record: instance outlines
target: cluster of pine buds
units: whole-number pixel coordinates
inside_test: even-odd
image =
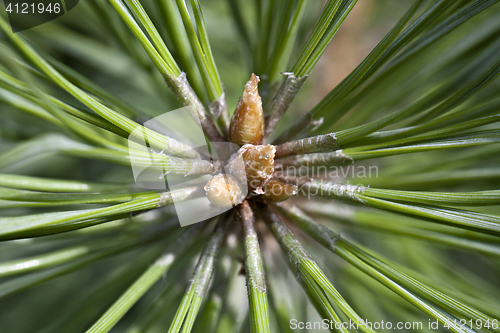
[[[285,200],[291,196],[297,194],[297,187],[283,182],[273,177],[275,165],[274,161],[276,149],[274,145],[263,145],[264,137],[264,115],[261,98],[258,91],[259,77],[252,73],[250,80],[246,83],[242,98],[238,102],[230,123],[229,134],[229,141],[239,146],[239,150],[230,157],[227,164],[231,170],[231,165],[242,158],[244,162],[244,171],[216,175],[205,185],[205,189],[207,197],[213,205],[220,207],[228,207],[235,206],[243,201],[246,196],[241,186],[246,182],[249,197],[259,197],[263,200],[275,202]]]

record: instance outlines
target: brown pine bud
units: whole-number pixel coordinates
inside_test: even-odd
[[[268,201],[274,202],[278,202],[283,201],[289,198],[289,197],[298,193],[298,189],[296,185],[290,185],[278,180],[273,179],[269,181],[264,185],[263,190],[264,191],[263,198]]]
[[[258,91],[258,82],[260,81],[259,77],[252,73],[250,80],[246,83],[242,98],[239,101],[230,123],[229,136],[230,141],[241,146],[248,144],[258,145],[263,143],[264,121],[264,115],[262,107],[262,101]]]
[[[240,186],[238,182],[235,178],[230,175],[224,174],[218,174],[211,179],[204,187],[208,200],[214,205],[218,207],[232,207],[237,205],[244,199],[245,195],[241,190]]]
[[[271,145],[245,145],[240,149],[245,163],[245,168],[248,186],[248,188],[256,193],[261,194],[263,193],[262,188],[266,182],[270,179],[274,171],[274,161],[275,147]]]

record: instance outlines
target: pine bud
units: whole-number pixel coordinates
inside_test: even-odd
[[[271,145],[245,145],[240,149],[245,163],[245,168],[248,186],[248,188],[256,193],[261,194],[263,193],[262,188],[266,182],[270,179],[274,171],[274,161],[275,147]]]
[[[238,205],[244,198],[245,194],[242,193],[240,186],[236,179],[230,175],[224,174],[218,174],[211,179],[204,187],[208,200],[214,205],[218,207],[230,207]]]
[[[269,181],[264,185],[263,190],[264,191],[263,198],[268,201],[274,202],[278,202],[283,201],[289,198],[289,197],[298,193],[298,189],[296,185],[290,185],[278,180],[273,179]]]
[[[258,91],[258,87],[259,77],[252,73],[250,80],[246,83],[242,98],[239,101],[230,123],[229,136],[230,141],[241,146],[248,144],[258,145],[263,143],[264,121],[264,115],[262,107],[262,101]]]

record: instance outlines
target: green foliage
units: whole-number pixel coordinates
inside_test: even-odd
[[[342,322],[363,322],[355,331],[368,332],[380,331],[365,322],[421,322],[423,331],[432,332],[428,321],[439,321],[440,328],[458,332],[499,332],[500,140],[499,86],[500,62],[500,8],[497,0],[369,1],[329,0],[322,6],[307,0],[232,1],[166,0],[88,0],[53,22],[19,33],[13,33],[3,13],[0,19],[0,331],[5,332],[294,332],[290,323],[331,321],[330,331],[351,332]],[[298,196],[274,205],[254,196],[221,216],[181,229],[172,204],[201,195],[193,186],[160,192],[139,190],[132,177],[130,162],[168,175],[211,175],[220,167],[186,143],[141,125],[148,119],[185,105],[192,108],[209,142],[227,141],[230,113],[251,73],[262,76],[259,88],[263,101],[269,144],[277,145],[275,178],[300,186]],[[380,35],[376,47],[334,88],[321,81],[321,72],[333,63],[327,47],[337,47],[335,36],[358,38],[348,26],[363,25],[362,34]],[[129,135],[146,136],[156,152],[129,148],[126,141]],[[307,178],[299,172],[323,167],[326,173]],[[358,5],[366,10],[365,16],[355,16]],[[173,128],[181,132],[198,129]]]

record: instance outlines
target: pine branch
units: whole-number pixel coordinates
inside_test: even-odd
[[[242,224],[243,234],[245,241],[245,251],[246,257],[245,262],[245,266],[247,290],[249,299],[250,317],[250,326],[252,332],[270,332],[267,301],[267,291],[264,272],[257,234],[255,228],[255,221],[252,210],[246,200],[240,206],[238,211]]]

